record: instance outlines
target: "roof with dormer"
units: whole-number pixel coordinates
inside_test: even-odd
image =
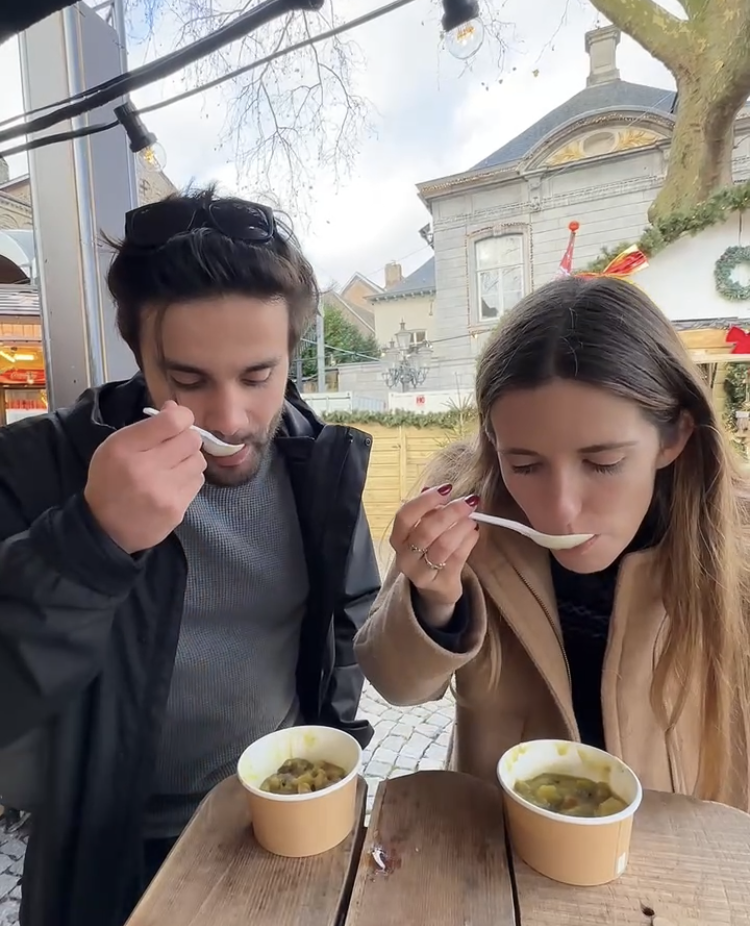
[[[648,113],[665,116],[672,116],[676,98],[675,91],[617,80],[607,82],[587,87],[550,112],[541,119],[471,168],[471,172],[510,165],[525,158],[545,139],[553,135],[564,126],[587,116],[608,111],[620,113],[635,112],[641,115]]]
[[[370,298],[370,303],[378,303],[411,296],[428,295],[435,291],[435,259],[431,257],[417,269],[390,288]]]

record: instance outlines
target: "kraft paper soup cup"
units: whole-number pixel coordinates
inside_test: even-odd
[[[342,731],[322,726],[302,726],[277,731],[258,740],[247,748],[239,760],[237,770],[239,779],[248,794],[252,824],[257,842],[266,850],[276,855],[296,858],[316,855],[329,850],[341,843],[351,832],[355,823],[357,782],[362,762],[361,748],[355,739]],[[294,795],[276,795],[261,790],[261,783],[291,757],[330,762],[342,767],[346,773],[342,781],[318,792]]]
[[[507,751],[498,764],[497,774],[505,795],[506,818],[513,847],[523,861],[542,875],[566,884],[582,886],[601,885],[615,880],[623,874],[627,866],[634,815],[642,800],[642,786],[633,771],[619,759],[601,750],[581,744],[558,740],[538,740],[521,744]],[[535,806],[515,792],[515,784],[545,773],[558,773],[607,782],[615,794],[627,802],[627,807],[619,813],[604,817],[590,818],[564,816]]]

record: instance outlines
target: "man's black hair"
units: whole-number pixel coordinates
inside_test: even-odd
[[[230,295],[283,300],[289,313],[289,351],[293,352],[315,317],[319,293],[313,269],[301,252],[299,244],[290,228],[275,215],[276,231],[271,241],[264,243],[233,239],[212,228],[196,228],[173,237],[158,248],[142,248],[126,238],[119,242],[110,242],[116,252],[108,273],[107,283],[116,307],[116,321],[119,332],[139,361],[141,328],[145,313],[155,311],[162,317],[170,305]],[[186,201],[202,208],[220,199],[213,186],[205,189],[172,195],[168,199]]]

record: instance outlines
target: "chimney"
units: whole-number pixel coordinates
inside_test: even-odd
[[[392,261],[385,265],[385,289],[388,290],[392,288],[403,280],[402,268],[399,262]]]
[[[585,47],[590,59],[590,72],[587,82],[587,86],[592,86],[609,83],[620,79],[620,73],[617,67],[617,47],[621,38],[621,31],[613,25],[589,31],[585,37]]]

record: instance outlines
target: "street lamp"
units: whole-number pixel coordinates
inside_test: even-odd
[[[426,379],[433,350],[427,342],[412,345],[411,332],[406,330],[404,321],[402,320],[398,331],[383,355],[382,361],[383,367],[382,376],[389,389],[401,384],[402,391],[422,385]]]

